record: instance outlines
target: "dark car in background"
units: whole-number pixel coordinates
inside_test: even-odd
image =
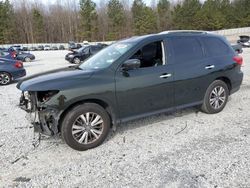
[[[231,45],[234,50],[239,54],[243,53],[243,50],[242,47],[243,49],[242,45],[238,44],[235,44]]]
[[[244,36],[239,36],[240,39],[236,42],[241,45],[243,46],[241,47],[250,47],[250,36],[242,35]]]
[[[59,45],[59,50],[65,50],[65,46],[63,45]]]
[[[77,50],[73,50],[70,54],[69,52],[65,57],[65,61],[66,60],[71,63],[78,64],[79,64],[83,61],[100,51],[100,50],[104,48],[104,46],[100,45],[87,45],[89,46],[85,46]]]
[[[16,51],[22,51],[23,50],[21,46],[22,45],[16,45],[9,47],[13,49]]]
[[[75,50],[80,48],[83,46],[81,44],[73,42],[74,41],[70,41],[68,44],[69,51],[70,50]]]
[[[23,61],[24,62],[30,62],[34,60],[35,60],[35,55],[31,54],[32,53],[22,52],[18,52],[16,56],[16,59],[19,60]]]
[[[93,148],[103,143],[108,134],[111,127],[119,123],[156,114],[194,106],[199,107],[204,113],[213,114],[221,112],[228,102],[228,97],[240,89],[243,78],[242,66],[243,60],[233,49],[224,37],[210,33],[199,31],[174,31],[157,34],[142,36],[119,41],[107,47],[88,59],[82,64],[35,75],[20,81],[17,86],[22,92],[20,106],[28,112],[37,117],[33,123],[35,130],[47,135],[56,135],[60,133],[67,144],[77,150],[85,150]]]
[[[0,58],[0,85],[7,85],[11,83],[12,81],[25,76],[26,75],[26,71],[23,67],[23,63],[20,61],[10,59]]]

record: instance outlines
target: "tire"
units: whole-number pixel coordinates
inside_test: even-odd
[[[208,88],[205,95],[203,103],[201,109],[204,112],[208,114],[215,114],[220,112],[223,110],[227,103],[229,94],[229,90],[227,84],[224,82],[220,80],[215,80]]]
[[[27,62],[31,62],[31,58],[27,57],[25,57],[24,61]]]
[[[71,110],[66,115],[62,122],[61,134],[67,145],[76,150],[82,151],[94,148],[102,144],[108,135],[110,128],[111,121],[109,116],[107,112],[102,107],[97,104],[91,103],[86,103],[75,107]]]
[[[12,79],[11,75],[9,73],[5,72],[0,72],[0,85],[7,85],[11,83]]]
[[[81,60],[77,57],[76,56],[73,60],[74,64],[80,64],[81,62]]]

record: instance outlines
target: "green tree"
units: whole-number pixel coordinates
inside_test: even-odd
[[[155,13],[152,8],[148,7],[144,4],[142,0],[134,0],[132,7],[133,21],[133,25],[134,33],[137,35],[147,34],[151,33],[156,32],[157,26],[157,18]]]
[[[158,21],[158,30],[160,31],[169,30],[171,26],[171,17],[170,6],[170,2],[167,0],[159,0],[158,4],[157,5]]]
[[[197,13],[195,17],[194,23],[196,23],[196,29],[209,30],[218,30],[224,28],[224,27],[226,23],[225,15],[221,12],[221,1],[219,0],[207,0],[203,5],[202,7]]]
[[[17,37],[15,36],[16,32],[15,28],[14,11],[12,6],[9,1],[9,0],[4,1],[6,2],[1,1],[0,4],[0,43],[13,43],[16,41]]]
[[[84,31],[80,33],[82,34],[84,38],[82,39],[87,40],[91,40],[89,41],[95,40],[97,33],[97,18],[96,4],[91,0],[80,0],[80,10],[82,31]]]
[[[115,40],[121,37],[122,29],[124,25],[126,20],[123,4],[118,0],[110,0],[108,4],[108,11],[109,27],[108,40]]]
[[[43,16],[38,9],[37,10],[36,8],[32,10],[32,16],[33,30],[34,42],[40,43],[43,42],[44,38],[45,31],[44,24],[44,20]]]
[[[236,12],[234,16],[235,16],[236,19],[234,25],[238,27],[249,27],[250,25],[250,1],[248,0],[237,0],[233,1],[233,4],[234,12]]]
[[[176,29],[196,29],[197,24],[195,22],[195,17],[197,13],[198,12],[199,12],[201,8],[201,4],[199,0],[184,0],[182,4],[176,4],[178,5],[174,7],[173,14],[173,22]]]

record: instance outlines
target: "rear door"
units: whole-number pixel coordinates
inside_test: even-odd
[[[172,58],[174,66],[175,78],[174,76],[175,86],[175,106],[187,106],[191,104],[193,105],[197,103],[200,103],[203,99],[206,88],[209,81],[207,80],[209,72],[205,68],[205,55],[200,41],[198,37],[192,36],[176,36],[171,38],[171,48],[173,52],[173,56]]]

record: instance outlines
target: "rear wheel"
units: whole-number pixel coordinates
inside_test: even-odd
[[[4,72],[0,72],[0,85],[6,85],[10,84],[11,80],[11,75],[8,73]]]
[[[216,80],[209,86],[206,92],[202,107],[202,111],[209,114],[213,114],[218,113],[222,111],[226,105],[227,101],[228,101],[229,91],[228,87],[226,83],[220,80]]]
[[[63,138],[68,145],[72,148],[76,150],[82,151],[90,149],[98,146],[103,143],[107,136],[109,132],[110,128],[110,118],[107,112],[100,106],[96,104],[92,103],[88,103],[81,105],[77,106],[70,111],[65,117],[62,123],[61,133]]]

